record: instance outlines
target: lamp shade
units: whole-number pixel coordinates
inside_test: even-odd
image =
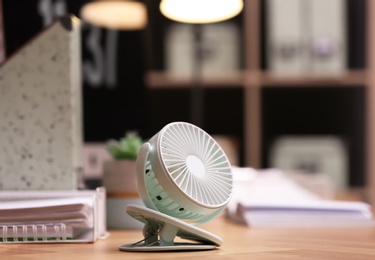
[[[226,20],[231,18],[239,14],[243,8],[243,0],[162,0],[160,6],[160,10],[164,16],[175,21],[186,23],[201,24],[218,22]]]
[[[91,24],[109,29],[128,30],[139,30],[144,28],[147,24],[147,13],[146,8],[144,4],[139,2],[125,1],[99,1],[89,3],[83,6],[81,10],[81,18]]]

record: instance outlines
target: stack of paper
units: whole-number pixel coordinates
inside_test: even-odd
[[[105,189],[99,188],[95,191],[78,191],[56,192],[52,191],[34,192],[2,192],[0,199],[0,242],[93,242],[98,238],[106,235],[105,220]]]
[[[363,227],[374,226],[374,222],[371,210],[370,205],[362,202],[351,202],[328,200],[321,199],[319,196],[308,191],[299,185],[280,171],[276,170],[270,170],[261,172],[257,172],[252,169],[244,169],[234,168],[234,193],[226,211],[226,216],[231,219],[248,225],[252,227],[256,227],[273,228],[278,227],[282,228],[299,227],[303,228],[320,227]]]

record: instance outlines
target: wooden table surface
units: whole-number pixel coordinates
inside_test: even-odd
[[[140,230],[124,231],[110,230],[110,236],[105,240],[99,240],[92,244],[0,244],[0,259],[42,259],[54,260],[61,259],[88,259],[92,260],[101,259],[200,259],[208,258],[213,259],[330,259],[375,259],[375,228],[321,229],[256,229],[233,223],[221,217],[200,227],[219,236],[224,240],[223,246],[215,250],[196,252],[141,253],[133,252],[123,252],[118,250],[119,245],[138,241],[143,238]]]

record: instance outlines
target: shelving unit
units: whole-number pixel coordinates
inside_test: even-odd
[[[330,77],[304,76],[289,77],[277,76],[269,72],[263,68],[261,63],[262,47],[260,38],[262,17],[261,16],[261,0],[245,0],[245,6],[242,15],[243,25],[242,23],[244,54],[244,64],[242,70],[236,73],[207,77],[203,77],[203,84],[207,89],[216,88],[228,88],[240,86],[243,90],[243,96],[244,116],[243,123],[245,136],[244,137],[244,165],[256,168],[262,168],[262,135],[263,131],[261,110],[262,106],[262,91],[270,87],[279,88],[311,88],[333,87],[342,88],[356,88],[365,86],[366,95],[369,106],[367,108],[367,116],[368,133],[374,133],[375,133],[375,123],[372,123],[375,113],[375,90],[375,75],[370,73],[375,70],[375,53],[368,56],[373,60],[369,60],[367,68],[351,68],[344,75]],[[190,88],[193,80],[186,77],[184,78],[171,75],[163,71],[149,71],[146,76],[146,84],[149,88],[154,89],[162,88],[167,89],[173,88],[176,89]],[[367,154],[369,164],[367,167],[367,172],[371,172],[375,171],[375,161],[371,163],[371,154],[375,154],[375,136],[368,134],[368,138],[369,142]],[[375,13],[375,3],[369,3],[372,1],[367,1],[369,5],[368,10],[370,19],[366,23],[368,24],[369,34],[373,35],[368,43],[369,47],[375,43],[375,32],[370,31],[374,27],[369,24],[375,24],[375,19],[371,18],[371,14]],[[375,176],[372,185],[375,189]],[[367,48],[368,53],[371,53],[371,48]]]
[[[234,73],[203,77],[203,83],[205,87],[210,88],[231,87],[240,85],[244,86],[246,82],[254,80],[254,77],[260,77],[260,85],[267,87],[268,86],[283,86],[287,85],[292,87],[295,86],[304,86],[308,81],[308,86],[323,86],[330,85],[338,87],[365,85],[366,83],[366,73],[362,70],[354,70],[346,72],[345,74],[336,77],[316,77],[307,75],[298,77],[291,77],[277,76],[269,72],[260,72],[260,76],[250,71],[239,71]],[[146,83],[148,87],[153,88],[190,88],[193,83],[191,77],[176,76],[167,72],[159,72],[151,71],[146,74]]]
[[[265,69],[263,45],[263,31],[264,27],[263,6],[264,0],[244,0],[245,7],[239,18],[233,20],[240,28],[242,41],[241,45],[242,51],[241,69],[237,72],[204,77],[203,84],[208,93],[219,92],[225,96],[227,91],[232,93],[228,98],[235,97],[235,115],[214,115],[214,119],[210,118],[211,122],[215,121],[213,128],[223,126],[226,133],[235,119],[237,123],[235,132],[241,134],[242,154],[242,165],[260,168],[264,166],[264,159],[266,152],[265,138],[268,133],[264,126],[263,108],[265,107],[264,94],[274,91],[295,91],[299,92],[320,90],[329,87],[331,92],[359,92],[365,96],[366,102],[360,104],[361,108],[356,107],[356,115],[360,114],[364,105],[365,122],[360,120],[361,128],[365,128],[366,134],[364,141],[365,149],[365,165],[367,180],[366,185],[375,190],[375,162],[372,158],[375,152],[375,47],[375,17],[375,1],[370,0],[346,0],[353,8],[353,3],[365,1],[367,5],[366,12],[367,21],[361,20],[366,26],[366,30],[354,30],[354,35],[347,39],[353,44],[351,50],[362,48],[362,42],[356,42],[359,35],[366,34],[365,52],[366,56],[365,65],[353,66],[345,73],[337,77],[318,77],[310,76],[286,77],[276,76]],[[91,103],[92,107],[99,108],[100,113],[88,113],[92,118],[87,121],[92,121],[94,126],[101,125],[103,129],[95,127],[95,131],[89,130],[89,134],[95,134],[90,140],[108,135],[107,129],[121,129],[131,126],[153,135],[155,128],[159,130],[161,125],[149,127],[147,113],[148,105],[134,112],[129,120],[121,120],[109,128],[103,108],[115,104],[121,104],[113,107],[115,112],[126,111],[126,104],[132,109],[138,105],[140,100],[146,101],[147,97],[143,86],[144,65],[139,57],[143,54],[149,58],[151,49],[157,51],[157,57],[143,62],[152,63],[163,58],[163,46],[159,39],[163,39],[163,27],[167,21],[158,12],[159,1],[151,0],[144,1],[150,8],[149,17],[150,23],[145,33],[146,39],[144,47],[140,47],[141,35],[136,32],[123,33],[120,39],[119,57],[123,54],[119,68],[123,71],[130,70],[139,73],[134,77],[130,77],[124,73],[119,74],[119,86],[120,93],[116,92],[104,85],[100,87],[88,87],[86,92],[93,94],[87,100],[99,100],[98,105]],[[171,103],[178,105],[184,109],[190,105],[186,99],[193,81],[190,77],[178,77],[163,71],[163,64],[158,62],[155,66],[148,66],[145,81],[147,87],[153,91],[151,95],[160,90],[159,98],[168,91],[172,92],[178,90],[180,99],[168,94],[168,108],[163,108],[161,112],[176,115],[182,111],[170,108]],[[32,35],[40,29],[42,18],[37,12],[36,3],[30,3],[25,10],[35,10],[26,12],[23,16],[31,15],[28,21],[36,21],[34,26],[13,27],[10,33],[17,32],[20,38]],[[6,14],[13,19],[20,11],[9,0]],[[213,107],[209,108],[211,117],[216,109],[220,109],[220,113],[226,113],[222,105],[233,105],[225,102],[221,96],[219,108]],[[69,11],[77,13],[84,1],[68,1],[73,3]],[[155,101],[155,96],[151,96],[150,109],[157,109],[162,99]],[[111,101],[103,107],[103,97]],[[152,124],[162,124],[157,117]],[[224,121],[232,116],[237,116],[230,122]],[[371,196],[375,203],[375,191]],[[363,52],[358,57],[363,60]],[[98,116],[102,116],[103,121],[98,120]],[[87,54],[91,61],[91,52]],[[119,98],[118,102],[113,102],[116,98]],[[184,119],[188,113],[186,109]],[[88,125],[87,129],[94,129]],[[118,134],[111,131],[111,135]],[[115,122],[110,118],[110,123]],[[13,47],[9,43],[7,47]],[[357,127],[354,123],[352,128]],[[14,22],[13,26],[19,24]]]

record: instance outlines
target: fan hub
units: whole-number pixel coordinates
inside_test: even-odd
[[[190,172],[197,177],[199,177],[201,178],[205,176],[205,167],[203,163],[197,156],[193,155],[188,155],[186,159],[186,164]]]

